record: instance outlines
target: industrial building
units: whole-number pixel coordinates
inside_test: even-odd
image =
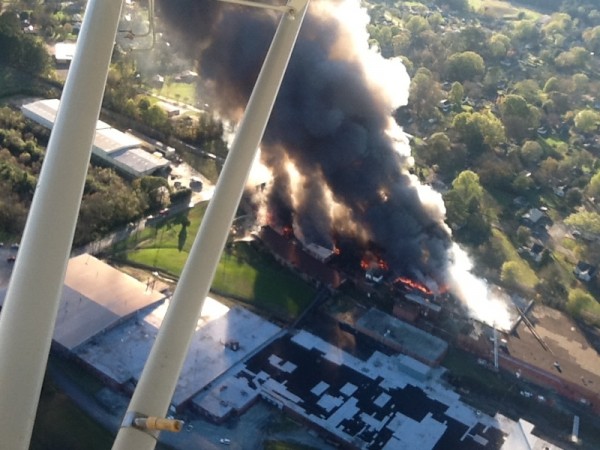
[[[118,170],[122,173],[132,177],[139,177],[154,174],[168,167],[170,162],[157,152],[150,153],[144,149],[144,143],[133,135],[119,131],[102,121],[98,120],[91,153],[102,162]],[[46,99],[24,104],[21,109],[25,117],[47,128],[52,129],[57,115],[60,103],[59,99]]]
[[[443,340],[372,307],[356,321],[355,326],[356,330],[382,343],[393,350],[407,355],[429,366],[438,366],[446,354],[448,349],[448,344]]]
[[[172,406],[179,410],[187,405],[193,397],[212,383],[217,378],[280,332],[279,328],[247,310],[237,307],[231,309],[211,298],[207,297],[171,402]],[[139,311],[136,317],[98,336],[86,344],[75,349],[74,354],[83,364],[111,385],[126,392],[131,391],[138,381],[167,309],[168,301],[159,307],[151,310]]]
[[[66,274],[53,337],[53,347],[67,353],[92,340],[97,336],[125,322],[139,311],[162,303],[166,299],[164,294],[152,289],[130,276],[119,271],[89,254],[83,254],[69,260]],[[0,304],[2,306],[6,292],[5,288],[0,294]]]
[[[329,439],[349,449],[389,450],[402,449],[453,449],[474,450],[559,449],[532,434],[533,426],[525,421],[515,422],[499,414],[491,417],[464,404],[457,393],[445,387],[438,379],[444,369],[429,367],[405,355],[388,356],[376,351],[366,360],[361,360],[307,332],[302,331],[280,337],[248,360],[241,369],[194,399],[194,405],[210,417],[218,419],[236,409],[242,410],[259,396],[324,434]]]

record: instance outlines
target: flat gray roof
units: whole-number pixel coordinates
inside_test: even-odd
[[[77,257],[71,258],[68,264],[63,290],[58,311],[53,339],[66,349],[72,350],[90,340],[95,336],[113,327],[136,312],[152,305],[156,305],[165,299],[164,294],[147,288],[143,283],[88,254],[84,254]],[[6,289],[0,295],[0,304],[3,304]]]
[[[122,150],[142,146],[142,141],[130,134],[124,133],[114,128],[108,128],[97,128],[95,135],[93,144],[95,148],[109,154]]]
[[[137,311],[164,300],[164,294],[147,288],[143,283],[88,254],[84,254],[70,259],[67,269],[64,288],[55,328],[54,339],[64,347],[72,349],[85,342],[97,334],[110,328]]]
[[[118,151],[111,154],[111,158],[127,168],[126,170],[136,172],[137,175],[142,175],[149,174],[158,169],[165,167],[169,165],[169,161],[161,156],[157,156],[139,148],[130,149]]]
[[[356,325],[372,332],[382,339],[393,341],[403,348],[410,349],[413,354],[419,355],[424,359],[430,361],[436,361],[440,359],[447,350],[448,345],[445,341],[441,339],[374,308],[372,308],[356,321]]]
[[[172,402],[177,407],[192,397],[218,377],[280,332],[280,328],[245,309],[235,307],[230,309],[215,300],[207,298],[178,381]],[[101,335],[76,350],[77,356],[104,375],[119,384],[123,384],[130,380],[138,380],[167,308],[168,301],[158,307],[122,324]],[[225,344],[234,341],[239,342],[239,350],[233,350]]]

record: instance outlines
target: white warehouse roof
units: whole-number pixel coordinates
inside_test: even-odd
[[[93,154],[118,169],[136,177],[147,175],[169,165],[169,161],[162,157],[155,156],[142,149],[143,141],[132,135],[116,129],[102,121],[98,120],[92,150]],[[26,117],[52,130],[57,115],[60,103],[59,99],[45,99],[22,105],[22,112]]]

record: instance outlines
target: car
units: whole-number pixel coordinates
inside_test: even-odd
[[[17,258],[13,255],[12,255],[8,257],[7,257],[6,261],[9,263],[14,263],[16,259]]]
[[[230,439],[226,438],[220,438],[219,442],[224,445],[230,445],[231,441]]]

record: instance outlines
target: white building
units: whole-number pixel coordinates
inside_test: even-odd
[[[96,132],[93,143],[92,150],[93,155],[105,163],[130,176],[139,177],[152,174],[169,166],[169,161],[160,155],[147,152],[143,147],[143,142],[131,134],[124,133],[99,120],[96,127]],[[52,129],[56,118],[60,102],[58,99],[46,99],[22,105],[22,113],[29,119],[47,128]]]

